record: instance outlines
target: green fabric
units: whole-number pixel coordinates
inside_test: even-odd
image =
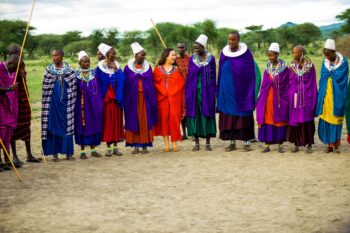
[[[255,75],[256,79],[255,88],[255,99],[257,102],[257,100],[259,93],[261,85],[261,73],[257,63],[255,62],[254,61],[255,65]]]
[[[346,122],[348,134],[350,134],[350,81],[349,81],[347,89],[346,104],[345,112]]]
[[[207,138],[205,137],[215,137],[216,135],[216,125],[215,118],[207,117],[201,115],[202,91],[202,84],[201,77],[199,74],[197,82],[197,89],[196,93],[197,97],[196,102],[196,117],[192,118],[188,117],[187,116],[186,121],[188,129],[188,135],[190,136]]]

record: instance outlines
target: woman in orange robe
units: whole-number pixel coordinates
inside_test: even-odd
[[[163,136],[165,145],[165,152],[170,152],[169,137],[171,135],[172,148],[174,152],[178,151],[176,143],[182,139],[180,128],[183,105],[184,78],[177,67],[175,61],[176,57],[175,52],[172,48],[166,48],[162,53],[158,64],[155,68],[153,76],[154,76],[154,84],[156,92],[158,109],[158,122],[155,127],[155,136]]]

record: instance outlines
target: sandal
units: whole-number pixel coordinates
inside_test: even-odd
[[[251,146],[249,145],[244,145],[243,150],[243,152],[247,152],[251,151]]]
[[[132,154],[136,154],[140,153],[139,148],[135,147],[133,151],[132,150]]]
[[[210,144],[206,144],[205,150],[208,151],[212,151],[211,145]]]
[[[307,154],[311,154],[312,152],[312,147],[310,146],[308,146],[305,152]]]
[[[270,152],[270,148],[269,147],[265,147],[261,152],[261,153],[265,153]]]
[[[162,151],[166,152],[170,152],[171,151],[170,148],[166,148]]]
[[[66,160],[70,161],[74,161],[76,159],[72,156],[74,155],[67,155]]]
[[[29,156],[28,156],[26,161],[32,163],[39,163],[43,160],[41,158],[37,158],[31,155]]]
[[[113,155],[122,156],[123,155],[122,152],[119,151],[118,148],[114,148],[116,149],[113,149]]]
[[[148,154],[150,152],[146,149],[148,148],[143,148],[141,152],[141,154]]]
[[[80,159],[88,159],[87,155],[85,154],[87,153],[83,153],[81,154],[80,155]]]
[[[52,160],[54,162],[59,162],[61,160],[57,157],[59,156],[54,156]]]
[[[333,147],[326,146],[328,147],[325,149],[325,153],[328,153],[333,152]]]
[[[91,156],[94,157],[102,157],[102,155],[96,151],[92,151],[94,152],[91,152]]]
[[[199,151],[200,150],[200,146],[201,145],[197,144],[193,147],[192,151]]]
[[[104,155],[107,157],[111,157],[113,155],[113,151],[111,150],[107,150],[107,153]]]
[[[300,149],[296,146],[295,145],[291,152],[292,153],[297,153],[299,150]]]
[[[230,145],[225,148],[225,151],[229,152],[232,151],[236,150],[236,144],[231,143]]]

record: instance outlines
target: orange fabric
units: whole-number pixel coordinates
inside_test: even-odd
[[[333,148],[337,146],[340,146],[341,145],[341,141],[340,140],[335,143],[329,144],[329,147]]]
[[[138,114],[139,132],[134,132],[126,130],[125,133],[126,143],[133,144],[145,144],[153,142],[154,138],[153,132],[152,130],[148,130],[147,120],[146,107],[144,97],[143,88],[141,79],[139,79],[138,82],[138,107],[137,105]]]
[[[277,127],[286,126],[287,124],[287,122],[277,123],[274,122],[274,117],[273,98],[273,87],[271,86],[269,90],[269,92],[266,101],[266,106],[264,116],[264,123],[269,125],[273,125]],[[271,75],[269,78],[272,79]]]
[[[115,92],[110,84],[104,99],[103,114],[103,126],[102,141],[105,142],[117,142],[124,138],[123,110],[118,106],[118,105],[115,100]]]
[[[154,71],[154,84],[156,92],[157,97],[158,111],[158,122],[155,128],[155,136],[171,136],[171,142],[181,141],[181,136],[180,125],[182,116],[183,106],[184,78],[176,67],[170,74],[166,74],[163,67],[162,68],[156,67]]]

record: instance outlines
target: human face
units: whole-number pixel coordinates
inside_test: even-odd
[[[88,69],[90,66],[90,58],[86,56],[84,56],[80,61],[79,63],[82,69]]]
[[[271,63],[276,64],[278,60],[278,54],[277,52],[269,51],[268,52],[268,58]]]
[[[292,53],[293,53],[293,57],[294,61],[295,61],[299,62],[302,55],[301,51],[297,48],[293,48]]]
[[[58,66],[62,64],[63,58],[62,54],[58,51],[56,50],[55,49],[52,53],[52,60],[55,65]]]
[[[105,58],[102,53],[98,50],[97,52],[97,56],[98,60],[99,61],[103,60]]]
[[[176,58],[175,51],[173,50],[171,51],[170,52],[167,58],[166,59],[166,64],[173,64],[174,63]]]
[[[182,57],[184,56],[186,51],[186,47],[184,43],[178,43],[178,45],[177,46],[179,55]]]
[[[14,59],[7,62],[7,68],[10,73],[15,72],[17,68],[18,63],[18,59]],[[21,62],[21,66],[23,63],[24,62]]]
[[[329,60],[333,62],[336,60],[336,54],[334,50],[326,49],[324,49],[324,56]]]
[[[197,55],[202,56],[204,54],[205,50],[204,46],[203,46],[198,43],[194,43],[194,51]]]
[[[143,50],[139,52],[140,53],[135,54],[135,60],[137,64],[143,64],[146,57],[146,52]]]
[[[233,34],[229,34],[228,37],[228,43],[231,50],[237,50],[239,45],[239,37],[238,39],[237,35]]]
[[[117,56],[116,51],[114,48],[112,48],[107,52],[106,56],[108,61],[114,62],[116,59],[116,54]]]

